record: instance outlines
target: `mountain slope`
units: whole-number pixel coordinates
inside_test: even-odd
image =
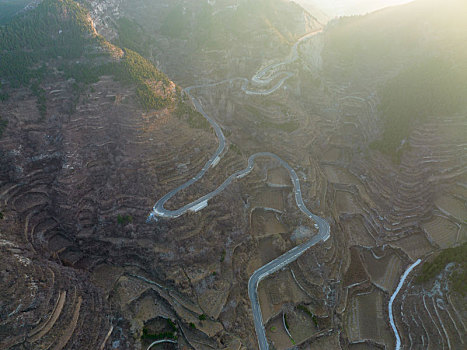
[[[208,74],[221,78],[238,75],[242,76],[250,74],[268,58],[285,56],[297,38],[322,26],[312,15],[296,4],[287,0],[193,1],[180,0],[174,1],[163,0],[157,1],[144,0],[139,2],[123,1],[118,6],[118,16],[114,16],[116,5],[110,7],[106,13],[110,18],[125,17],[137,22],[151,38],[154,59],[158,61],[163,69],[178,81]],[[108,27],[112,27],[112,21],[108,21]]]
[[[362,16],[343,18],[329,23],[323,33],[302,44],[303,57],[312,72],[302,76],[302,94],[318,108],[327,133],[320,162],[334,188],[338,224],[347,234],[350,249],[365,249],[370,246],[374,258],[363,262],[372,287],[364,292],[365,279],[353,276],[352,287],[344,288],[339,311],[344,321],[341,343],[348,342],[350,348],[395,347],[395,338],[391,331],[386,311],[389,299],[406,267],[418,259],[425,261],[426,267],[415,269],[404,284],[393,305],[394,320],[403,348],[441,348],[447,344],[453,348],[463,348],[466,333],[458,330],[465,321],[465,314],[457,313],[465,303],[464,285],[456,280],[465,274],[465,266],[452,253],[463,249],[466,241],[466,159],[465,145],[467,130],[466,50],[467,28],[464,18],[467,10],[465,1],[446,1],[424,0]],[[378,261],[388,270],[395,271],[391,288],[386,287],[372,275]],[[393,247],[408,260],[394,269],[392,263],[386,263]],[[350,256],[347,274],[356,274],[358,260]],[[375,296],[383,290],[388,290],[380,303]],[[417,284],[413,282],[419,272],[424,283]],[[337,228],[331,237],[343,235]],[[386,320],[382,326],[378,325],[380,319]],[[363,232],[368,235],[364,238],[359,235]]]
[[[30,0],[0,0],[0,25],[5,23],[9,21],[16,14],[20,11],[30,3]]]
[[[387,9],[365,16],[344,18],[330,25],[326,33],[323,52],[324,68],[326,74],[342,81],[347,80],[360,87],[377,90],[380,102],[379,111],[383,124],[383,139],[373,145],[378,149],[389,154],[395,154],[403,141],[408,135],[413,125],[430,117],[442,117],[451,115],[465,110],[467,92],[464,81],[467,77],[467,53],[464,47],[467,40],[467,27],[462,15],[467,11],[467,5],[464,1],[454,0],[443,2],[436,0],[427,0]]]
[[[341,16],[349,16],[369,13],[385,7],[398,5],[412,1],[410,0],[296,0],[297,3],[308,9],[318,8],[326,14],[330,18]]]
[[[175,323],[184,327],[191,321],[181,318],[173,308],[179,295],[160,295],[145,284],[130,277],[130,273],[163,279],[161,256],[155,255],[152,243],[167,239],[167,228],[158,229],[146,224],[146,218],[156,198],[171,186],[170,179],[178,161],[188,165],[188,170],[200,163],[215,146],[215,140],[205,120],[188,104],[180,89],[148,61],[133,51],[114,46],[97,34],[87,10],[73,0],[44,0],[35,9],[25,12],[0,28],[1,71],[0,104],[0,263],[2,291],[0,295],[0,348],[14,349],[47,347],[73,349],[131,349],[138,346],[145,322],[156,317],[156,313],[134,314],[136,292],[144,295],[157,294],[157,301]],[[198,148],[197,154],[189,154],[187,144]],[[174,144],[165,143],[168,135],[178,141]],[[160,330],[152,327],[152,332],[164,332],[165,322]]]

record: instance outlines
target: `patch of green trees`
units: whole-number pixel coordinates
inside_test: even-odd
[[[0,50],[2,57],[0,64],[0,76],[8,80],[13,84],[17,86],[28,83],[32,79],[39,79],[44,72],[39,63],[58,57],[69,59],[83,56],[90,45],[97,44],[98,40],[87,17],[87,11],[72,0],[44,0],[33,10],[17,16],[12,21],[0,28]]]
[[[137,95],[140,102],[145,109],[159,109],[165,107],[170,103],[169,99],[158,96],[151,85],[157,82],[162,81],[163,88],[169,85],[170,81],[166,75],[156,69],[152,63],[134,51],[126,48],[124,57],[120,62],[114,73],[116,74],[117,78],[125,82],[135,83],[137,87]]]
[[[132,222],[133,220],[132,216],[130,215],[120,215],[120,213],[117,217],[117,223],[123,225],[125,225]]]
[[[191,106],[179,100],[176,109],[176,116],[181,119],[185,118],[191,128],[200,129],[208,131],[211,127],[209,122],[197,111]]]
[[[137,22],[125,17],[117,19],[116,24],[118,32],[118,37],[114,42],[117,46],[121,47],[125,47],[137,52],[142,55],[147,57],[149,53],[148,49],[151,44],[151,39]]]
[[[467,295],[467,242],[461,245],[456,247],[443,250],[433,261],[424,263],[420,275],[416,277],[416,282],[419,283],[427,282],[435,277],[450,263],[456,263],[457,267],[450,276],[451,285],[453,290],[463,295],[463,296]]]
[[[47,112],[46,99],[46,94],[45,90],[41,87],[39,86],[37,82],[36,82],[31,85],[31,89],[33,93],[37,98],[37,100],[36,104],[41,118],[45,118]]]
[[[67,79],[71,78],[75,80],[74,88],[78,95],[83,91],[85,86],[97,82],[102,75],[110,75],[122,82],[136,85],[137,99],[146,110],[157,109],[171,106],[176,107],[179,113],[187,113],[187,121],[192,127],[209,129],[209,123],[192,108],[181,101],[180,90],[174,97],[171,91],[165,91],[172,85],[166,75],[156,69],[152,63],[131,49],[124,49],[124,54],[122,58],[113,57],[110,53],[112,46],[96,33],[89,18],[89,13],[85,7],[72,0],[44,0],[35,9],[15,17],[7,24],[0,27],[0,76],[8,82],[10,87],[28,86],[37,97],[37,105],[42,118],[47,114],[45,91],[40,87],[45,80],[54,75],[62,76]],[[140,29],[135,23],[127,19],[121,19],[117,25],[122,31],[119,39],[122,43],[141,42],[136,39]],[[0,100],[6,100],[9,95],[1,89]],[[133,45],[128,45],[136,49],[142,49]],[[69,108],[71,113],[75,108]]]

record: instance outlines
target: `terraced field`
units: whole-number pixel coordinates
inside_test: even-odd
[[[110,320],[104,316],[109,312],[107,303],[96,289],[82,276],[70,268],[65,268],[52,262],[45,262],[32,256],[28,250],[20,247],[14,242],[2,238],[0,246],[1,253],[0,264],[2,271],[3,288],[0,292],[0,296],[4,302],[1,307],[2,315],[2,336],[0,343],[1,348],[10,349],[25,346],[36,348],[66,349],[79,349],[89,344],[94,348],[98,349],[104,346],[107,334],[112,326]],[[17,331],[18,327],[24,330],[21,333]],[[83,339],[82,334],[86,334],[87,338]],[[18,278],[19,273],[23,278]]]
[[[139,321],[139,332],[148,320],[160,314],[176,319],[174,308],[179,302],[170,295],[160,301],[164,306],[145,314],[138,314],[139,304],[147,305],[144,292],[149,290],[143,283],[131,302],[125,298],[126,292],[109,300],[104,296],[112,293],[128,269],[115,267],[129,264],[131,271],[143,274],[161,259],[168,261],[174,258],[169,252],[174,250],[153,247],[168,232],[167,227],[157,232],[144,221],[153,198],[180,181],[186,181],[186,173],[206,160],[205,155],[211,152],[215,141],[208,130],[194,129],[167,110],[148,113],[135,108],[134,91],[104,77],[81,96],[72,115],[63,112],[63,105],[67,103],[71,88],[68,82],[56,82],[46,87],[48,112],[55,115],[42,122],[35,108],[35,97],[21,90],[16,93],[24,95],[22,104],[15,104],[15,96],[1,106],[12,127],[0,141],[5,160],[1,167],[0,197],[3,216],[1,227],[9,232],[8,239],[15,239],[13,244],[19,255],[34,261],[35,271],[26,272],[27,266],[13,267],[14,255],[2,264],[2,268],[11,265],[11,270],[35,277],[28,282],[34,287],[20,287],[24,282],[10,274],[10,286],[19,301],[17,315],[32,305],[31,326],[25,326],[22,334],[15,332],[2,340],[2,347],[13,348],[25,340],[37,347],[47,346],[56,349],[102,348],[116,340],[126,347],[131,347],[134,340],[126,338],[129,326],[113,318],[116,312]],[[172,230],[182,232],[177,238],[182,242],[197,234],[216,215],[215,226],[230,221],[225,203],[221,201],[195,220],[188,220]],[[219,293],[215,303],[199,300],[206,310],[185,316],[186,324],[197,321],[204,312],[218,316],[226,302],[229,285],[221,279],[212,290],[211,296],[221,285],[227,293]],[[207,322],[197,328],[204,330],[198,337],[219,332],[219,324]],[[88,278],[74,269],[96,270],[91,280],[104,289],[94,289]],[[19,320],[12,309],[4,327],[15,329]],[[181,282],[180,290],[188,292],[197,281]],[[219,251],[208,274],[220,270]],[[27,297],[29,288],[37,289],[41,292],[33,300]],[[153,249],[159,249],[160,257],[152,261]],[[175,137],[177,145],[165,141],[168,135]],[[108,302],[121,305],[112,313]],[[198,148],[190,151],[186,145],[194,142]],[[204,254],[204,248],[185,255]],[[116,326],[126,331],[117,333],[112,331]],[[167,269],[167,276],[175,276],[174,271]],[[41,254],[52,260],[43,263]],[[186,338],[191,338],[188,328]],[[180,309],[180,315],[187,314]]]
[[[205,164],[218,145],[211,129],[198,127],[168,108],[149,112],[137,107],[135,89],[104,77],[78,94],[70,81],[44,81],[48,117],[42,119],[36,107],[37,98],[27,90],[14,89],[9,101],[0,102],[2,114],[10,123],[0,141],[0,239],[1,303],[0,308],[0,348],[88,349],[136,348],[145,329],[151,333],[174,332],[179,348],[210,349],[254,349],[257,345],[248,294],[248,279],[256,269],[317,234],[317,229],[297,208],[289,175],[274,159],[258,158],[251,173],[210,200],[207,207],[173,221],[145,222],[155,200],[192,178]],[[333,235],[318,247],[313,247],[286,268],[261,281],[258,292],[268,339],[277,348],[321,349],[357,349],[391,348],[396,344],[388,322],[387,304],[403,271],[416,259],[429,260],[437,251],[466,241],[465,137],[467,128],[465,113],[415,124],[399,163],[368,147],[381,131],[375,108],[379,100],[365,76],[350,82],[337,80],[328,71],[306,66],[305,48],[290,66],[278,65],[269,76],[263,68],[273,61],[255,57],[251,59],[262,67],[236,67],[225,52],[204,53],[195,74],[180,72],[183,81],[215,81],[222,73],[231,78],[239,70],[261,69],[255,80],[265,80],[263,95],[253,95],[242,78],[196,89],[202,107],[219,123],[228,140],[222,158],[203,178],[168,201],[166,209],[175,209],[218,187],[234,171],[244,168],[249,154],[267,150],[278,154],[296,170],[306,207],[330,223]],[[395,322],[405,349],[464,349],[467,330],[462,298],[450,292],[447,283],[452,267],[448,267],[441,277],[418,286],[413,281],[417,268],[408,278],[393,304]],[[234,69],[223,72],[209,60],[218,55]],[[347,70],[345,61],[332,66],[336,73]],[[160,62],[173,69],[177,63]],[[320,48],[320,35],[312,48]],[[140,343],[145,347],[151,343],[147,338]],[[391,77],[396,71],[383,73]]]
[[[388,293],[392,293],[396,287],[402,272],[402,263],[401,259],[397,254],[397,252],[392,252],[386,248],[383,252],[365,251],[364,256],[365,265],[372,282],[373,283]]]
[[[431,220],[422,226],[424,229],[431,241],[438,245],[439,247],[444,249],[450,247],[456,243],[460,243],[459,239],[459,235],[460,227],[447,218],[440,216],[436,216]]]
[[[346,329],[350,343],[359,342],[363,339],[367,339],[378,344],[385,344],[392,348],[394,345],[392,337],[387,327],[384,319],[383,302],[383,294],[378,291],[372,291],[374,292],[357,295],[349,301],[349,311],[347,312]]]
[[[422,289],[418,286],[412,285],[405,291],[402,300],[401,308],[403,315],[399,320],[400,327],[402,328],[407,338],[406,341],[407,345],[412,347],[420,345],[427,349],[439,349],[443,348],[460,349],[464,347],[466,330],[465,323],[465,319],[462,315],[462,309],[459,297],[448,292],[445,283],[441,282],[441,286],[433,289]]]

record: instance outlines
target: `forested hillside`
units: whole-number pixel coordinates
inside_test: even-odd
[[[431,261],[424,263],[421,273],[416,280],[419,283],[423,283],[433,279],[445,269],[448,264],[453,263],[454,270],[450,275],[449,279],[455,292],[459,293],[463,296],[467,295],[467,243],[462,244],[462,245],[444,250]]]
[[[57,1],[45,0],[37,8],[16,17],[9,23],[0,29],[0,49],[2,56],[0,63],[0,75],[14,84],[28,83],[33,78],[40,78],[45,72],[44,62],[49,60],[59,58],[65,59],[80,58],[92,52],[92,44],[96,47],[99,43],[98,37],[93,31],[92,25],[87,16],[87,11],[72,0]]]
[[[0,25],[7,22],[11,20],[11,18],[25,7],[30,1],[28,0],[0,0]]]
[[[83,85],[97,82],[102,75],[112,75],[116,79],[128,84],[135,84],[137,88],[136,93],[143,107],[149,109],[171,106],[177,106],[176,100],[180,97],[173,83],[149,61],[130,49],[122,49],[109,43],[95,31],[87,10],[74,0],[44,0],[35,9],[15,17],[10,23],[0,27],[0,49],[2,56],[0,63],[0,75],[7,83],[5,87],[13,88],[21,86],[29,86],[38,99],[38,108],[45,114],[45,100],[40,86],[43,79],[61,78],[74,78],[77,90]],[[2,99],[6,99],[8,95],[5,88],[0,90]],[[131,43],[131,37],[119,39],[123,43]],[[122,21],[121,26],[128,27],[129,23]]]
[[[389,154],[397,154],[403,145],[401,144],[409,135],[413,126],[417,123],[427,120],[429,117],[442,118],[467,110],[467,69],[458,66],[439,58],[427,58],[426,60],[415,64],[403,71],[384,85],[380,91],[381,102],[379,108],[384,127],[382,138],[373,143],[372,147]]]
[[[386,9],[368,15],[347,17],[330,24],[326,33],[326,43],[323,53],[326,73],[377,91],[378,101],[378,114],[382,122],[381,137],[372,143],[372,147],[392,156],[396,161],[399,157],[403,146],[410,147],[403,141],[409,136],[413,126],[432,117],[443,118],[462,111],[467,107],[467,91],[465,82],[467,75],[467,52],[464,47],[467,37],[467,27],[464,16],[467,11],[467,2],[459,0],[419,0],[409,4]]]
[[[126,302],[104,285],[96,267],[104,263],[119,269],[124,266],[141,266],[151,272],[162,270],[150,265],[157,264],[151,242],[138,248],[136,234],[153,243],[156,231],[160,238],[161,232],[145,222],[155,197],[162,191],[160,165],[170,171],[181,161],[196,167],[215,144],[208,123],[188,102],[180,89],[150,61],[131,49],[140,49],[131,33],[133,23],[119,22],[128,35],[120,37],[121,47],[111,43],[97,33],[87,8],[74,0],[44,0],[34,7],[20,13],[0,27],[0,269],[1,273],[0,302],[0,349],[116,349],[132,349],[149,346],[150,338],[141,340],[143,321],[135,328],[128,326],[136,317],[128,313]],[[198,158],[191,158],[188,145],[194,142],[199,149]],[[168,135],[179,141],[180,149],[162,142]],[[179,325],[176,313],[170,310],[170,320]],[[126,240],[131,228],[133,238]],[[163,333],[150,330],[149,335]],[[131,245],[122,247],[124,240]],[[143,294],[146,289],[138,287]]]

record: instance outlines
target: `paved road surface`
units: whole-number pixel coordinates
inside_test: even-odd
[[[271,65],[261,70],[252,78],[252,82],[259,85],[266,85],[281,76],[277,83],[272,87],[266,90],[249,90],[248,85],[250,81],[245,78],[234,78],[214,83],[189,87],[184,90],[192,100],[196,109],[205,117],[214,129],[219,141],[219,146],[203,167],[194,177],[165,195],[156,202],[148,218],[148,222],[158,217],[173,218],[179,217],[189,211],[198,211],[205,207],[209,200],[220,193],[235,180],[242,178],[252,171],[255,159],[259,157],[268,157],[276,159],[282,166],[288,170],[293,186],[296,204],[307,217],[316,222],[319,229],[318,234],[304,244],[297,246],[255,271],[248,281],[248,293],[251,301],[255,328],[258,339],[259,349],[264,350],[269,348],[263,323],[261,311],[257,293],[257,288],[261,280],[283,268],[294,261],[310,248],[319,242],[327,240],[330,236],[330,228],[328,222],[322,218],[310,212],[304,203],[301,192],[299,179],[295,171],[289,164],[273,153],[265,152],[256,153],[249,157],[247,167],[232,174],[215,190],[176,210],[168,210],[164,208],[165,203],[177,193],[191,185],[203,177],[210,167],[216,165],[225,148],[225,137],[219,125],[206,114],[200,101],[191,95],[191,89],[211,87],[226,83],[231,83],[235,81],[242,81],[241,89],[248,95],[268,95],[280,88],[287,79],[294,75],[289,72],[275,72],[279,67],[294,62],[298,57],[298,45],[304,40],[320,32],[321,30],[307,34],[299,39],[292,48],[290,55],[285,61]]]

